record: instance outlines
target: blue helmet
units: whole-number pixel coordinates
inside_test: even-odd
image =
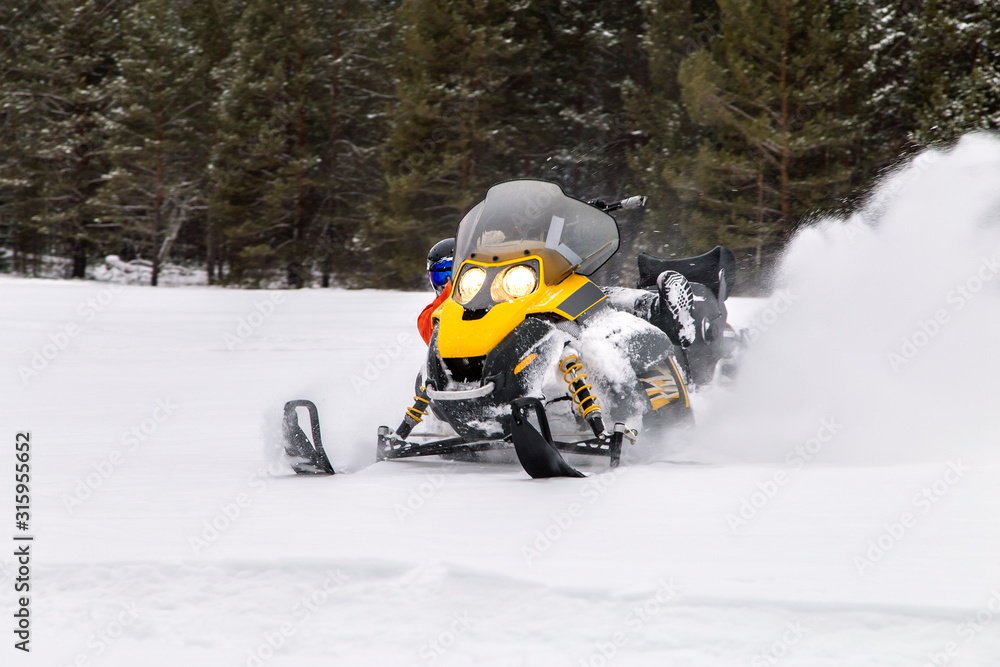
[[[430,284],[439,295],[451,278],[455,247],[455,238],[450,238],[440,241],[432,247],[427,256],[427,270]]]

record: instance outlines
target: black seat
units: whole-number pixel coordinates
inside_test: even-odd
[[[638,288],[655,287],[658,276],[665,270],[671,270],[679,272],[691,282],[701,283],[710,289],[720,301],[725,299],[736,285],[737,267],[734,252],[722,246],[716,246],[713,250],[695,257],[671,259],[660,258],[647,253],[640,253],[637,258],[639,273]],[[720,274],[724,279],[725,288],[724,294],[720,294],[720,289],[723,283]]]

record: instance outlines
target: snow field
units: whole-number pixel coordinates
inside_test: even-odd
[[[654,665],[779,664],[824,665],[919,665],[926,655],[956,641],[966,664],[988,664],[1000,645],[992,621],[965,643],[959,633],[965,618],[987,608],[996,585],[1000,530],[988,517],[998,500],[996,468],[974,466],[937,498],[947,463],[908,463],[895,466],[828,465],[817,456],[799,467],[758,463],[633,466],[585,480],[530,481],[517,466],[464,465],[428,460],[361,466],[372,456],[374,427],[398,419],[423,350],[418,338],[399,344],[423,295],[312,291],[293,294],[235,350],[225,342],[265,294],[219,290],[126,288],[36,377],[23,384],[15,370],[84,300],[104,289],[98,284],[3,280],[6,358],[4,422],[9,432],[30,428],[34,442],[35,652],[26,659],[40,664],[167,665],[415,664]],[[296,478],[275,467],[262,450],[262,431],[286,398],[317,396],[329,448],[338,464],[356,463],[356,473],[325,479]],[[854,557],[868,558],[870,540],[884,553],[859,573]],[[916,519],[897,539],[891,531],[904,511]],[[371,385],[349,383],[371,365],[379,371]],[[726,398],[722,391],[695,396],[705,409]],[[341,436],[329,405],[344,405]]]

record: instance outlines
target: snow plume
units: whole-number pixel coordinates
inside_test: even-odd
[[[748,322],[754,343],[745,357],[739,380],[729,391],[718,390],[699,415],[700,433],[693,454],[719,461],[799,463],[806,460],[841,465],[889,464],[901,461],[1000,461],[1000,160],[1000,137],[974,133],[949,150],[928,149],[882,179],[863,210],[848,219],[821,219],[796,234],[778,267],[775,293]]]

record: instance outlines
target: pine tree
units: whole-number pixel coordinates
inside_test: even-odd
[[[896,0],[866,0],[861,6],[859,29],[847,36],[854,49],[867,50],[867,60],[858,68],[852,89],[858,110],[853,122],[860,141],[856,142],[852,179],[853,204],[861,198],[880,173],[916,148],[911,139],[914,122],[914,110],[910,99],[908,79],[912,61],[913,43],[920,2],[901,3]]]
[[[639,2],[595,3],[578,0],[558,0],[533,4],[535,11],[544,13],[544,19],[533,24],[522,20],[524,55],[517,60],[526,64],[517,74],[524,83],[517,86],[511,111],[524,121],[521,129],[528,140],[517,147],[529,155],[544,147],[544,167],[549,178],[559,181],[567,191],[582,197],[610,197],[619,193],[630,181],[626,151],[632,139],[626,118],[623,91],[628,81],[641,77],[644,65],[638,33],[643,16]]]
[[[220,81],[215,73],[232,51],[234,27],[244,3],[234,0],[212,0],[207,2],[193,2],[179,7],[183,24],[196,42],[197,64],[194,80],[197,87],[204,92],[204,104],[190,111],[197,119],[196,124],[199,134],[204,137],[204,158],[197,164],[202,173],[194,175],[201,181],[198,187],[202,201],[210,202],[212,183],[206,163],[210,158],[218,136],[218,121],[215,102],[221,95]],[[191,220],[179,233],[178,241],[189,248],[187,252],[191,257],[204,257],[208,283],[213,284],[222,280],[221,255],[221,233],[208,205],[191,210]]]
[[[234,49],[220,69],[223,91],[218,103],[219,133],[213,156],[213,200],[229,251],[231,282],[259,282],[280,266],[284,268],[288,284],[299,287],[308,279],[303,265],[311,240],[310,200],[316,196],[315,179],[318,158],[306,135],[317,119],[314,91],[310,89],[312,69],[321,48],[302,1],[283,3],[255,0],[247,5],[237,25]]]
[[[19,234],[31,243],[36,251],[71,257],[68,276],[84,278],[89,257],[113,243],[114,226],[100,222],[96,197],[105,182],[107,167],[105,114],[111,103],[106,82],[116,75],[115,53],[120,49],[117,22],[127,3],[110,0],[52,0],[47,3],[29,3],[11,16],[8,46],[10,58],[0,99],[6,122],[15,124],[14,144],[6,149],[11,158],[3,177],[5,215],[17,222]]]
[[[135,248],[137,254],[152,261],[151,285],[157,285],[161,265],[167,258],[181,228],[203,204],[203,177],[207,158],[205,128],[197,122],[204,119],[207,106],[205,80],[199,68],[199,55],[193,35],[183,23],[175,3],[165,0],[141,0],[122,17],[124,46],[118,58],[120,74],[108,84],[116,104],[109,112],[109,156],[112,167],[100,196],[106,208],[105,220],[115,222],[121,229],[123,244]]]
[[[782,243],[804,217],[821,210],[836,209],[847,192],[854,138],[852,127],[851,84],[862,54],[853,52],[845,39],[859,19],[849,3],[831,3],[818,0],[767,0],[763,3],[743,0],[719,0],[722,33],[716,42],[685,59],[680,71],[683,99],[689,115],[709,131],[690,164],[681,163],[669,177],[694,210],[684,232],[700,247],[721,243],[737,249],[754,249],[758,265],[762,249]]]
[[[212,215],[222,231],[224,252],[230,268],[229,282],[259,282],[281,267],[287,284],[298,288],[310,283],[317,262],[325,285],[345,259],[357,255],[357,231],[361,224],[360,208],[369,201],[378,184],[376,172],[388,86],[378,67],[378,58],[387,41],[377,39],[385,32],[385,6],[359,2],[326,3],[319,0],[298,0],[286,4],[255,0],[247,5],[237,23],[233,50],[216,71],[222,91],[215,108],[218,121],[218,133],[212,157]]]
[[[975,0],[925,0],[916,27],[913,49],[913,59],[908,82],[908,101],[914,113],[913,140],[919,144],[953,141],[962,134],[977,129],[1000,129],[1000,3]]]
[[[385,162],[387,192],[374,208],[374,223],[367,234],[377,256],[386,258],[379,274],[405,286],[424,286],[423,259],[432,243],[455,233],[456,224],[492,183],[518,177],[542,178],[559,182],[568,193],[581,197],[615,196],[629,187],[626,150],[630,138],[621,91],[625,80],[641,61],[635,29],[642,17],[637,2],[606,4],[561,0],[511,4],[491,1],[406,0],[398,13],[402,44],[392,61],[398,99]]]
[[[329,287],[334,279],[342,285],[360,286],[368,280],[372,264],[361,233],[368,219],[367,207],[382,191],[381,161],[388,130],[387,107],[393,92],[393,82],[387,75],[386,59],[395,47],[395,27],[393,19],[398,2],[365,2],[361,0],[343,0],[334,4],[324,3],[316,21],[321,39],[327,46],[318,83],[324,94],[324,113],[327,119],[326,132],[322,135],[320,188],[323,196],[318,203],[318,237],[313,256],[320,273],[322,286]]]
[[[629,82],[626,97],[626,109],[632,133],[640,139],[629,152],[629,165],[642,189],[649,197],[646,228],[641,231],[637,246],[652,253],[668,256],[692,254],[705,249],[690,243],[680,229],[689,215],[674,175],[681,164],[687,164],[696,152],[704,131],[689,115],[683,102],[679,74],[680,65],[685,58],[714,41],[720,34],[716,1],[666,0],[651,0],[643,3],[644,21],[642,45],[647,70]]]
[[[38,265],[29,267],[26,260],[30,257],[39,258],[44,251],[44,240],[32,227],[21,221],[29,212],[19,201],[27,189],[22,177],[25,153],[23,144],[19,141],[21,121],[20,109],[27,105],[16,95],[24,90],[22,53],[25,47],[25,37],[34,32],[28,28],[42,17],[36,13],[9,3],[0,7],[0,248],[9,248],[12,252],[12,261],[0,260],[0,270],[12,270],[26,273],[33,268],[37,274]]]
[[[609,199],[639,192],[639,185],[628,165],[628,150],[638,141],[627,120],[625,94],[628,82],[642,78],[645,68],[639,33],[643,15],[638,0],[598,4],[581,0],[559,0],[532,3],[532,11],[519,21],[518,30],[523,48],[518,59],[517,81],[511,88],[505,113],[520,131],[513,149],[520,168],[517,173],[500,173],[494,181],[522,175],[558,181],[567,193],[585,199]],[[641,215],[631,211],[619,214],[622,248],[595,278],[616,283],[623,271],[632,271],[632,248]]]
[[[386,193],[373,204],[374,220],[366,235],[374,253],[382,259],[377,278],[381,284],[411,287],[424,284],[422,263],[428,249],[439,239],[453,235],[460,217],[483,193],[495,174],[494,166],[508,153],[505,145],[512,130],[499,110],[503,103],[505,89],[512,81],[513,59],[520,51],[512,36],[517,20],[512,16],[524,8],[493,0],[403,0],[396,19],[401,31],[400,44],[391,62],[397,83],[394,119],[383,161]]]

